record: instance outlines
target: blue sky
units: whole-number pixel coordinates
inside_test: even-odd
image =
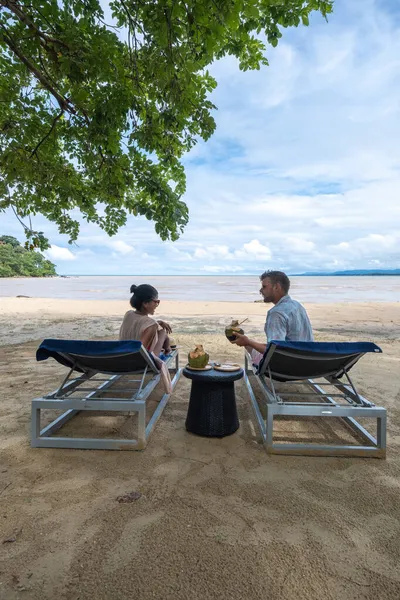
[[[217,131],[207,143],[200,142],[184,159],[187,176],[187,191],[184,198],[190,210],[190,221],[182,237],[175,243],[159,241],[151,222],[131,217],[117,236],[110,238],[95,226],[83,222],[77,246],[68,245],[66,236],[59,235],[55,227],[39,216],[33,218],[33,227],[46,232],[53,245],[45,254],[55,263],[60,274],[255,274],[271,268],[293,272],[366,268],[400,268],[400,6],[397,0],[337,0],[328,24],[316,13],[310,22],[310,27],[287,30],[277,48],[267,50],[270,66],[254,72],[241,73],[234,59],[229,57],[213,65],[211,70],[219,85],[210,98],[219,107],[216,113]],[[10,213],[1,213],[1,232],[23,239],[21,228]]]

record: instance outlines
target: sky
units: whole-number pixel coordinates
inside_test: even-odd
[[[189,207],[190,221],[178,242],[162,242],[154,232],[154,225],[143,218],[129,217],[127,225],[111,238],[94,225],[83,222],[77,245],[69,245],[67,237],[58,233],[56,227],[37,214],[33,219],[33,229],[44,231],[53,245],[44,254],[56,264],[58,274],[166,274],[197,275],[230,274],[235,275],[258,274],[267,269],[277,269],[292,273],[353,269],[400,268],[400,5],[398,0],[337,0],[327,23],[317,12],[310,20],[310,26],[286,30],[277,48],[268,47],[269,66],[253,72],[241,72],[235,59],[228,57],[211,66],[210,71],[219,84],[210,97],[218,109],[215,113],[217,131],[208,142],[200,142],[184,159],[188,188],[183,199]],[[11,213],[0,213],[0,233],[23,239],[21,227]]]

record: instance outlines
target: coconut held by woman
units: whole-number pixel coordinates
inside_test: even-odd
[[[241,334],[243,335],[244,334],[244,330],[240,327],[241,324],[248,320],[248,318],[245,319],[239,323],[239,321],[237,320],[232,320],[230,325],[225,326],[225,334],[228,340],[232,342],[236,339],[235,333]]]

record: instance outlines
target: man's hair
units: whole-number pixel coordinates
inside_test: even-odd
[[[283,272],[270,270],[271,271],[265,271],[260,277],[261,281],[268,277],[274,285],[278,283],[280,284],[285,294],[288,294],[290,287],[290,281],[287,275]]]

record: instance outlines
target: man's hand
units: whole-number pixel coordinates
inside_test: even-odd
[[[172,332],[172,330],[169,324],[162,320],[158,320],[158,324],[169,334],[173,333]]]
[[[231,342],[232,343],[237,345],[241,347],[248,346],[250,345],[250,341],[248,337],[246,335],[237,333],[238,332],[233,332],[233,335],[235,335],[236,339]]]
[[[240,334],[234,331],[233,334],[237,338],[233,341],[231,343],[235,344],[241,347],[246,347],[247,351],[250,352],[254,349],[261,354],[265,353],[267,346],[266,344],[257,342],[254,340],[249,339],[246,335]]]

